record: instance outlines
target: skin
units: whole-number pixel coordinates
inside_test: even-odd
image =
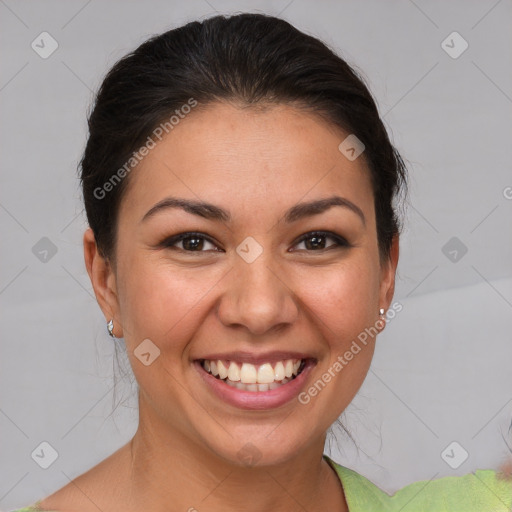
[[[108,458],[41,503],[43,509],[65,510],[157,511],[180,510],[237,511],[348,510],[337,475],[322,458],[326,431],[355,396],[367,374],[374,351],[375,338],[369,338],[367,345],[305,406],[295,399],[275,409],[248,412],[219,400],[203,382],[191,361],[211,352],[291,350],[309,354],[317,360],[304,389],[319,379],[362,332],[379,321],[379,308],[389,309],[393,295],[398,254],[398,237],[394,239],[389,259],[379,260],[372,187],[363,156],[351,162],[337,149],[346,134],[312,114],[282,105],[255,110],[217,102],[190,114],[152,150],[132,173],[120,207],[115,261],[109,262],[100,256],[91,229],[84,234],[85,263],[99,304],[107,320],[114,319],[116,337],[123,337],[139,387],[139,427],[132,440]],[[158,202],[169,196],[208,201],[230,212],[231,222],[211,221],[178,209],[164,209],[142,222],[142,217]],[[351,209],[339,207],[287,224],[283,213],[297,204],[338,194],[356,204],[365,215],[365,224]],[[188,231],[198,231],[214,239],[200,250],[186,252],[178,241],[175,249],[159,245],[165,238]],[[313,230],[335,232],[350,244],[337,248],[333,239],[325,238],[325,249],[315,249],[298,239]],[[250,235],[264,248],[262,254],[250,265],[237,254],[236,247]],[[146,367],[134,355],[134,350],[147,337],[160,349],[160,356]],[[256,446],[260,458],[255,466],[243,466],[237,454],[249,442]]]

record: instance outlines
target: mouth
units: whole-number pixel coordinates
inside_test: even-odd
[[[276,356],[268,360],[249,357],[241,357],[236,360],[222,359],[194,359],[194,365],[208,391],[224,402],[239,409],[254,410],[268,410],[282,406],[293,401],[305,387],[310,374],[317,363],[316,359],[311,357],[282,359]]]
[[[284,385],[297,378],[303,371],[306,365],[307,359],[290,359],[274,362],[267,362],[259,365],[255,365],[247,362],[240,363],[235,361],[202,359],[198,361],[203,370],[211,375],[216,379],[230,386],[246,392],[264,392],[276,389]]]

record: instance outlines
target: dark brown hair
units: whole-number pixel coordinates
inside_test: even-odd
[[[381,258],[388,257],[393,236],[401,231],[394,201],[406,187],[406,171],[402,159],[390,141],[371,94],[360,76],[341,58],[319,40],[300,31],[282,19],[262,14],[240,14],[227,17],[215,16],[201,22],[195,21],[153,37],[116,63],[106,76],[100,88],[88,120],[89,138],[80,164],[83,193],[88,222],[94,232],[99,249],[106,258],[114,258],[118,209],[129,177],[126,164],[148,139],[156,128],[193,99],[202,107],[216,101],[226,101],[249,107],[274,103],[291,104],[315,113],[348,134],[354,134],[365,146],[364,157],[370,173],[374,196],[378,242]]]

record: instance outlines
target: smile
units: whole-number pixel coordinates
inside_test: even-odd
[[[255,365],[246,362],[240,363],[234,361],[218,360],[201,360],[200,363],[203,369],[217,379],[232,387],[249,392],[264,392],[276,389],[286,384],[296,378],[303,370],[306,363],[306,359],[287,359],[281,361],[264,363],[259,365]]]

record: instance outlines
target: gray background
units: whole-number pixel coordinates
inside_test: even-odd
[[[340,434],[331,454],[339,462],[364,474],[389,493],[413,481],[467,473],[479,468],[497,467],[512,447],[512,436],[507,432],[512,416],[511,334],[512,188],[510,137],[512,130],[512,4],[510,0],[462,1],[237,1],[40,1],[0,0],[1,76],[0,80],[1,156],[0,222],[2,231],[0,282],[1,319],[0,398],[0,507],[5,510],[33,502],[69,482],[127,442],[138,424],[134,389],[128,376],[117,385],[119,407],[113,412],[113,343],[107,334],[84,267],[81,240],[85,223],[75,169],[86,139],[86,110],[104,74],[114,62],[149,36],[216,12],[259,11],[284,17],[300,29],[321,38],[365,74],[394,141],[408,163],[411,174],[411,192],[402,244],[396,298],[404,308],[379,338],[372,368],[361,390],[342,418],[356,439],[359,450]],[[30,456],[43,440],[52,444],[59,456],[48,469],[42,469]],[[455,440],[469,453],[468,460],[453,470],[440,454]],[[41,58],[30,45],[46,30],[60,45],[48,59]],[[440,44],[455,30],[470,44],[458,58],[450,57]],[[42,237],[50,239],[58,252],[41,253]],[[461,48],[460,41],[447,39],[454,52]],[[457,245],[442,249],[452,237]],[[451,460],[461,457],[457,447]]]

